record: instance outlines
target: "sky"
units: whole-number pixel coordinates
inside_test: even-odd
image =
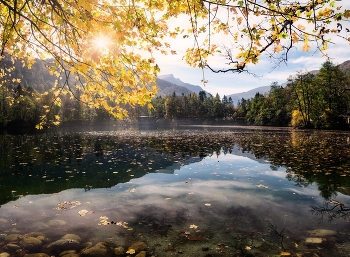
[[[155,58],[161,70],[159,75],[172,74],[184,82],[200,86],[206,91],[214,95],[218,92],[220,96],[249,91],[249,90],[263,86],[269,86],[272,82],[284,83],[290,75],[294,75],[299,71],[310,71],[320,69],[321,65],[327,60],[327,57],[322,57],[322,53],[316,51],[316,47],[310,42],[311,48],[309,52],[302,51],[302,43],[298,44],[296,48],[291,49],[288,56],[288,62],[276,65],[273,61],[263,54],[258,64],[249,64],[248,69],[251,74],[245,73],[221,73],[217,74],[212,72],[208,69],[204,70],[204,76],[208,82],[205,86],[200,82],[203,78],[203,71],[198,68],[192,68],[182,60],[186,48],[193,44],[193,39],[178,39],[171,43],[172,49],[176,51],[176,55],[159,56]],[[333,44],[329,44],[329,48],[326,52],[333,63],[340,64],[347,60],[350,60],[350,47],[349,42],[334,35],[331,35]],[[225,59],[216,58],[210,63],[217,68],[224,68]],[[341,5],[346,9],[350,9],[350,1],[342,0]],[[343,26],[350,28],[350,22],[342,21]],[[183,20],[176,22],[182,23],[187,22]]]

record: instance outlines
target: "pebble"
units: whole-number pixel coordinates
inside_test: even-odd
[[[10,244],[7,244],[4,246],[4,250],[5,249],[11,252],[14,252],[20,249],[20,246],[16,244],[8,243]]]
[[[41,247],[42,243],[43,242],[39,239],[35,237],[33,237],[27,236],[29,237],[24,237],[20,242],[19,244],[22,248],[26,250],[33,251],[37,250]]]
[[[140,241],[141,242],[136,242],[131,245],[128,249],[128,250],[132,249],[135,250],[136,254],[138,252],[147,250],[148,247],[146,243],[145,245],[145,243]]]
[[[100,242],[95,245],[89,248],[86,248],[81,251],[81,256],[86,257],[96,257],[105,256],[103,257],[111,256],[113,255],[111,251],[103,242]]]
[[[60,239],[56,241],[51,243],[47,246],[47,249],[51,251],[60,251],[71,250],[75,250],[80,248],[80,242],[72,239]]]
[[[314,230],[309,230],[308,232],[311,237],[321,237],[332,236],[337,235],[337,232],[332,230],[324,229],[318,229]]]
[[[31,254],[26,254],[22,257],[49,257],[51,256],[45,253],[33,253]]]
[[[20,234],[10,234],[6,236],[5,237],[5,241],[10,242],[18,240],[23,236]]]
[[[81,237],[75,234],[67,234],[60,239],[71,239],[79,242],[81,241]]]
[[[308,244],[321,244],[322,242],[322,238],[306,238],[306,241],[304,241]]]

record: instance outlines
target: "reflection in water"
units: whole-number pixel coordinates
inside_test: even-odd
[[[326,217],[329,222],[331,222],[335,219],[341,218],[347,221],[349,221],[350,215],[350,206],[348,206],[340,202],[333,200],[331,201],[325,201],[323,205],[321,206],[311,206],[311,211],[314,215],[319,216],[319,222],[322,223]]]
[[[346,256],[350,251],[349,231],[344,230],[347,220],[349,197],[349,177],[350,153],[346,133],[300,131],[214,130],[186,130],[182,131],[164,131],[94,132],[11,136],[0,135],[0,204],[0,250],[15,256],[22,256],[26,253],[45,252],[59,256],[65,250],[72,250],[71,254],[85,256],[124,256],[140,253],[143,249],[148,256],[171,256],[177,254],[188,256],[290,256]],[[330,223],[319,223],[318,216],[328,216]],[[137,248],[134,243],[148,245]]]

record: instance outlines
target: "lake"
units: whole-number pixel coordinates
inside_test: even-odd
[[[342,131],[325,131],[276,129],[250,127],[180,126],[164,130],[114,127],[105,130],[68,132],[64,131],[52,131],[35,134],[16,135],[2,134],[0,140],[0,257],[13,256],[39,257],[52,256],[206,256],[294,256],[299,257],[350,256],[350,133]]]

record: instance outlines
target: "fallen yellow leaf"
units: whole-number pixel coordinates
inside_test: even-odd
[[[283,256],[289,256],[292,254],[288,252],[281,252],[280,255]]]

